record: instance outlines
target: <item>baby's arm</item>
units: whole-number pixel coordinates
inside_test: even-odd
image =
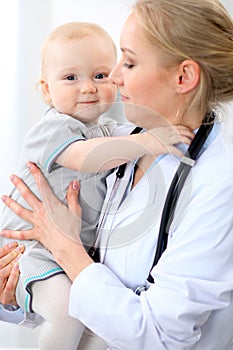
[[[57,158],[56,163],[57,163],[65,167],[80,171],[93,173],[114,168],[126,162],[128,162],[141,157],[144,155],[152,155],[156,158],[159,154],[171,153],[182,157],[182,153],[174,145],[180,142],[190,144],[194,134],[187,128],[183,126],[167,126],[165,127],[159,127],[149,131],[139,134],[115,137],[106,137],[94,138],[83,141],[77,141],[72,144]]]

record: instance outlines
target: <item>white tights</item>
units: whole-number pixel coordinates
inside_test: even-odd
[[[39,341],[39,346],[40,350],[77,350],[79,342],[84,330],[83,324],[78,320],[68,315],[68,310],[71,282],[65,274],[60,274],[45,280],[32,283],[32,307],[33,311],[41,315],[45,320],[42,326]],[[89,347],[85,348],[89,350]]]
[[[86,328],[81,339],[77,350],[107,350],[108,346],[107,345],[102,339],[98,337],[94,334],[88,329]]]

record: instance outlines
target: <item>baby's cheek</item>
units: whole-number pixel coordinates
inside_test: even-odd
[[[112,84],[107,87],[106,86],[105,93],[105,102],[111,102],[111,103],[115,101],[116,99],[117,91],[117,87],[114,85]]]

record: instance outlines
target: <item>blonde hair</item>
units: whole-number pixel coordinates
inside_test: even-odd
[[[48,49],[49,46],[54,40],[59,39],[71,40],[76,39],[81,39],[87,35],[93,34],[97,34],[101,35],[107,39],[113,47],[116,56],[117,56],[117,52],[115,44],[113,40],[109,34],[100,26],[98,24],[86,22],[71,22],[63,24],[57,27],[52,31],[44,42],[42,47],[41,54],[41,76],[43,77],[45,74],[46,61]]]
[[[223,6],[218,0],[137,0],[133,8],[139,19],[145,33],[151,43],[160,49],[161,54],[164,64],[168,66],[173,64],[180,63],[186,59],[191,59],[199,64],[201,72],[200,82],[193,94],[187,112],[194,110],[200,110],[204,114],[224,102],[227,102],[233,99],[233,23],[232,19]]]

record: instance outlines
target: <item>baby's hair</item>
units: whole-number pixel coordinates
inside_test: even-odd
[[[117,55],[116,47],[114,42],[110,35],[99,25],[94,23],[84,22],[71,22],[63,24],[57,27],[52,31],[44,42],[42,47],[41,54],[41,76],[44,77],[45,75],[46,61],[46,57],[49,45],[55,40],[58,39],[70,40],[77,39],[81,39],[87,35],[94,34],[98,34],[106,38],[112,44],[115,54]]]
[[[133,7],[138,17],[146,36],[155,47],[159,48],[162,60],[165,66],[178,64],[187,59],[191,59],[199,64],[201,71],[199,87],[195,90],[187,112],[197,109],[205,113],[223,103],[233,100],[233,21],[222,4],[217,0],[137,0]]]

